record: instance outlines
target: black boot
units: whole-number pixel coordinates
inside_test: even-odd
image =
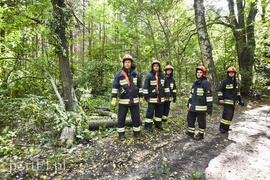
[[[187,131],[186,134],[187,135],[192,138],[194,138],[194,133],[190,132]]]
[[[162,122],[159,122],[155,121],[155,128],[159,129],[160,130],[164,130],[162,124]]]
[[[147,131],[152,132],[153,132],[152,125],[152,123],[145,123],[145,126],[144,126]]]
[[[200,133],[197,134],[192,138],[196,140],[200,140],[204,139],[204,134]]]
[[[167,119],[162,119],[162,122],[167,122]]]
[[[228,133],[228,130],[225,130],[221,128],[219,129],[221,133]]]
[[[137,139],[141,139],[142,135],[141,137],[141,132],[139,131],[133,131],[135,139],[136,138]]]
[[[220,122],[219,131],[222,133],[229,133],[227,132],[232,130],[228,127],[231,127],[229,125],[225,125],[221,123]]]
[[[125,137],[125,132],[120,132],[117,134],[119,134],[118,138],[119,140],[123,140]]]

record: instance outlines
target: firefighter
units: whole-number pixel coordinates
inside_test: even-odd
[[[239,104],[239,105],[244,106],[244,104],[241,97],[239,87],[239,83],[237,79],[236,80],[236,75],[237,71],[235,67],[232,66],[227,69],[227,77],[222,81],[220,86],[218,90],[218,102],[223,105],[223,109],[222,120],[221,118],[219,129],[221,133],[227,133],[227,132],[232,129],[229,128],[231,124],[234,115],[235,105],[237,100]]]
[[[176,85],[175,81],[173,77],[173,70],[174,70],[173,66],[169,65],[167,65],[164,70],[165,70],[166,80],[168,81],[170,93],[170,96],[169,100],[164,102],[163,114],[162,119],[163,122],[167,122],[170,109],[170,106],[171,102],[176,102]]]
[[[192,86],[190,93],[190,96],[187,104],[188,112],[187,116],[188,128],[186,134],[196,140],[200,140],[204,138],[205,131],[206,127],[206,113],[210,115],[212,114],[213,100],[211,85],[211,83],[207,80],[206,75],[206,68],[203,66],[198,66],[196,69],[196,79]],[[197,118],[199,129],[198,133],[195,136],[195,123]]]
[[[117,132],[118,130],[118,138],[122,141],[125,137],[125,122],[128,109],[130,109],[133,126],[133,132],[135,138],[141,138],[141,122],[140,117],[139,104],[143,99],[141,78],[139,74],[135,69],[134,61],[131,55],[127,54],[122,58],[123,67],[116,75],[113,82],[112,89],[112,94],[111,105],[116,107],[117,99],[117,95],[119,96],[118,117]]]
[[[151,70],[147,75],[144,83],[143,92],[145,100],[148,102],[148,106],[145,119],[145,129],[150,132],[154,132],[153,131],[152,127],[153,121],[155,126],[157,129],[163,130],[162,122],[163,108],[163,103],[167,100],[169,99],[169,85],[164,74],[161,70],[161,66],[159,61],[155,59],[152,63]]]

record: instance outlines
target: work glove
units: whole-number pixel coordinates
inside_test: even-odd
[[[242,106],[246,105],[243,103],[245,102],[240,101],[238,104]]]
[[[112,98],[111,103],[111,104],[114,108],[116,105],[116,98]]]
[[[207,113],[208,115],[212,115],[212,111],[213,111],[212,107],[208,107],[207,109]]]
[[[140,104],[144,103],[143,102],[143,98],[141,96],[139,99]]]
[[[174,104],[176,102],[176,98],[174,98],[173,101]]]

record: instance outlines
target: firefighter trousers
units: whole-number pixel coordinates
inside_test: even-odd
[[[139,105],[130,106],[119,104],[118,113],[118,123],[117,127],[120,128],[121,128],[125,127],[125,123],[126,117],[128,110],[129,109],[130,109],[132,122],[133,124],[133,128],[137,128],[140,127],[141,124],[140,117]]]
[[[222,118],[220,122],[220,129],[222,129],[226,131],[229,131],[229,128],[231,124],[234,114],[235,107],[234,105],[230,105],[224,104],[223,107],[223,111]]]
[[[155,115],[155,121],[160,121],[162,120],[163,110],[163,104],[155,103],[148,103],[148,109],[147,107],[146,117],[144,118],[149,119],[153,119]]]
[[[171,102],[169,101],[165,101],[163,107],[163,114],[162,119],[167,120],[168,118],[169,113],[170,109],[170,106]]]
[[[187,115],[188,129],[188,131],[194,133],[195,131],[195,125],[196,119],[197,119],[199,127],[199,132],[203,135],[206,128],[206,112],[199,113],[195,112],[189,111]]]

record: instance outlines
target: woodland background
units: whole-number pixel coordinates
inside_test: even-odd
[[[112,82],[115,75],[122,67],[121,59],[125,53],[131,54],[135,60],[137,71],[144,77],[151,69],[151,63],[154,59],[158,59],[164,68],[168,63],[174,66],[174,75],[177,85],[178,103],[184,106],[191,84],[195,78],[195,68],[199,65],[207,66],[209,79],[215,92],[221,80],[226,76],[226,69],[230,66],[235,66],[238,71],[237,75],[241,84],[241,89],[243,97],[263,97],[267,95],[267,89],[270,84],[270,40],[269,33],[270,21],[269,0],[207,0],[203,1],[175,0],[85,0],[76,1],[70,0],[1,0],[0,5],[0,108],[0,150],[1,162],[16,160],[26,153],[33,155],[38,154],[37,145],[54,146],[66,126],[71,130],[77,141],[94,136],[116,129],[109,129],[104,126],[97,131],[88,131],[88,125],[89,117],[97,114],[96,110],[103,107],[110,108],[110,99]]]

